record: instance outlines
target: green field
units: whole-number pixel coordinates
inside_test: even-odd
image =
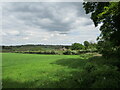
[[[83,58],[79,56],[75,55],[40,55],[24,54],[6,53],[4,53],[3,56],[3,87],[18,87],[22,88],[24,87],[28,87],[32,88],[37,87],[41,88],[42,87],[72,87],[67,85],[69,84],[68,82],[64,83],[62,82],[66,79],[72,77],[72,72],[78,72],[80,71],[78,67],[75,65],[79,65],[78,61],[79,63]],[[74,65],[75,66],[70,66],[70,65]]]
[[[28,54],[8,53],[3,53],[3,66],[2,64],[3,73],[2,77],[3,83],[3,88],[69,88],[88,87],[119,87],[119,81],[117,81],[119,77],[120,73],[118,73],[116,67],[109,67],[109,65],[105,64],[105,59],[103,63],[101,61],[102,60],[100,56],[90,59],[93,56],[89,54],[75,55],[46,55],[32,54]],[[96,63],[96,58],[100,61]],[[107,77],[108,79],[105,80],[103,79]],[[100,66],[99,62],[101,63],[101,65]],[[109,82],[113,81],[112,82],[112,83]]]

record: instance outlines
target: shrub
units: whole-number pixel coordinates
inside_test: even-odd
[[[84,46],[82,44],[78,43],[74,43],[73,45],[72,43],[71,49],[73,50],[77,50],[84,49]]]
[[[87,63],[83,69],[83,73],[82,71],[81,76],[82,80],[80,84],[81,87],[85,87],[87,86],[93,88],[120,88],[120,72],[116,71],[118,70],[117,67],[113,66],[103,65],[99,66],[95,64],[88,62],[90,63]]]
[[[53,50],[52,49],[51,54],[58,54]]]
[[[23,53],[36,54],[59,54],[57,52],[53,51],[22,51],[19,53]]]
[[[72,55],[78,55],[78,52],[76,51],[71,51]]]
[[[70,50],[68,50],[62,53],[65,55],[72,55],[72,52]]]

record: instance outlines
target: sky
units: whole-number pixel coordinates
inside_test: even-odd
[[[2,43],[0,43],[2,45],[16,45],[35,44],[55,45],[70,45],[73,43],[82,43],[86,40],[88,41],[92,41],[96,42],[96,39],[99,35],[100,34],[99,27],[95,27],[92,20],[90,19],[90,15],[86,15],[85,12],[85,10],[83,8],[82,2],[37,2],[10,2],[8,3],[3,3],[1,4],[2,10]]]

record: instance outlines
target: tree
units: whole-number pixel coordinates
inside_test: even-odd
[[[84,41],[84,45],[86,49],[88,48],[90,44],[89,43],[88,41]]]
[[[74,43],[73,45],[72,43],[71,49],[73,50],[77,50],[84,49],[84,46],[82,44],[78,43]]]
[[[86,14],[91,13],[91,19],[93,20],[95,27],[99,26],[97,25],[101,23],[102,24],[100,28],[101,33],[99,37],[97,39],[99,43],[100,41],[100,43],[99,47],[101,44],[102,52],[104,52],[109,53],[107,52],[116,53],[116,55],[120,56],[119,54],[120,52],[120,24],[119,26],[120,20],[120,2],[84,2],[83,5],[85,6],[83,6],[86,12]],[[106,54],[105,54],[106,56],[108,55]],[[108,48],[109,46],[109,50]],[[105,53],[101,53],[103,54]]]

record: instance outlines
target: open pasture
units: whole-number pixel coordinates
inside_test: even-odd
[[[67,79],[72,80],[73,76],[73,73],[77,73],[80,71],[79,67],[84,66],[81,64],[84,64],[82,60],[83,58],[84,60],[84,56],[82,57],[81,57],[78,55],[41,55],[25,54],[7,53],[3,53],[3,66],[2,64],[3,72],[3,87],[8,88],[10,87],[15,88],[35,88],[53,87],[77,87],[75,86],[77,82],[69,82]],[[67,82],[65,81],[67,80]],[[72,84],[73,83],[75,84]]]

